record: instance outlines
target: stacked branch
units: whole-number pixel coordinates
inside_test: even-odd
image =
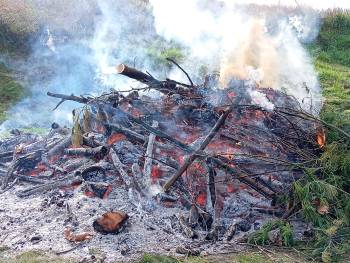
[[[276,105],[272,111],[253,104],[243,85],[232,84],[224,90],[213,89],[209,86],[195,86],[189,76],[176,62],[171,61],[188,76],[189,85],[168,79],[161,81],[156,79],[151,75],[122,64],[117,67],[117,73],[136,80],[146,86],[142,90],[154,89],[164,94],[158,98],[147,97],[147,93],[140,95],[136,89],[126,95],[116,91],[96,97],[89,97],[51,93],[46,95],[60,100],[55,109],[68,100],[83,104],[84,114],[79,114],[79,110],[75,111],[74,129],[66,129],[55,125],[48,135],[41,138],[24,140],[25,147],[15,142],[0,154],[0,163],[3,167],[1,189],[5,190],[12,186],[15,179],[22,181],[35,171],[36,180],[26,180],[37,185],[17,193],[22,197],[75,184],[87,184],[89,190],[99,197],[104,197],[110,185],[116,184],[108,180],[107,174],[113,175],[121,181],[130,192],[139,191],[142,196],[152,196],[151,188],[160,185],[166,193],[162,194],[159,199],[182,203],[201,214],[201,218],[216,217],[217,209],[220,199],[219,186],[226,183],[218,180],[219,174],[226,174],[265,200],[273,200],[282,192],[288,191],[292,182],[303,174],[303,169],[312,166],[312,160],[318,157],[322,149],[317,137],[322,124],[318,119],[303,110],[295,99],[277,91],[255,88]],[[186,233],[192,233],[185,219],[181,216],[181,225]],[[195,198],[204,192],[208,201],[204,205]],[[209,103],[208,96],[215,97],[221,103],[215,104]],[[50,172],[50,176],[41,176],[45,172]],[[210,225],[206,219],[206,226]]]

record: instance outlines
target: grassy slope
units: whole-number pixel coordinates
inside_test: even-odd
[[[19,100],[24,96],[24,91],[22,87],[19,83],[15,81],[8,70],[4,66],[0,64],[0,122],[4,120],[6,117],[6,110],[12,105]]]
[[[146,254],[135,263],[263,263],[261,262],[267,263],[284,262],[282,263],[307,262],[302,260],[295,254],[289,254],[287,255],[283,252],[274,252],[270,250],[268,252],[263,250],[256,252],[245,252],[233,254],[205,257],[207,258],[190,257],[181,261],[171,257],[162,256]],[[59,257],[57,256],[39,251],[31,251],[20,254],[11,258],[3,257],[1,247],[0,248],[0,263],[73,263],[77,263],[78,261],[72,259]],[[104,262],[98,260],[95,262]]]
[[[325,100],[325,104],[321,116],[324,120],[333,123],[347,131],[350,132],[350,13],[330,13],[325,17],[319,37],[312,47],[311,50],[315,58],[315,65],[318,72],[321,84],[323,88],[323,93]],[[330,142],[338,138],[339,135],[331,132],[328,136]]]

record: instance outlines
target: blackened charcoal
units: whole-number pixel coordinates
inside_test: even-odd
[[[123,164],[133,164],[135,161],[143,156],[143,148],[139,146],[137,146],[128,141],[117,141],[113,146],[114,149],[118,155],[118,156]]]
[[[247,220],[243,220],[237,224],[237,229],[243,232],[246,232],[250,230],[251,228],[251,223]]]

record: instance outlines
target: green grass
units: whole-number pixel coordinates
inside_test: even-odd
[[[29,251],[17,255],[17,256],[12,257],[8,258],[2,257],[0,253],[0,263],[76,263],[77,261],[54,256],[43,252],[37,251]]]
[[[279,262],[283,263],[306,262],[299,255],[294,252],[288,251],[279,251],[272,249],[267,249],[260,247],[255,251],[251,250],[243,252],[235,253],[231,253],[219,255],[212,255],[204,257],[189,257],[185,259],[176,259],[169,257],[160,256],[156,255],[146,254],[136,263],[272,263]]]
[[[318,38],[311,46],[311,52],[315,59],[315,67],[319,74],[319,78],[323,89],[323,93],[325,100],[324,108],[321,114],[321,118],[326,121],[336,125],[350,133],[350,12],[339,11],[337,12],[330,12],[326,14]],[[328,136],[329,143],[339,140],[341,136],[337,132],[330,130]]]
[[[146,254],[142,255],[144,256],[136,263],[180,263],[177,259],[170,257],[158,255]]]
[[[283,251],[266,250],[262,247],[260,251],[251,251],[212,256],[202,257],[190,257],[183,259],[177,259],[173,257],[150,254],[145,254],[138,260],[134,263],[272,263],[277,262],[290,263],[299,262],[303,262],[297,254]],[[81,261],[56,256],[49,253],[38,251],[29,251],[21,253],[15,256],[5,257],[0,250],[0,263],[52,263],[76,263]]]
[[[321,157],[312,168],[305,171],[305,176],[294,185],[294,195],[296,202],[302,206],[301,211],[307,221],[312,222],[315,227],[315,237],[314,242],[307,245],[303,244],[304,248],[309,248],[308,254],[313,257],[324,262],[336,262],[344,259],[344,255],[350,252],[350,244],[349,240],[350,230],[350,206],[348,201],[350,197],[350,140],[338,131],[329,127],[326,132],[327,144]],[[324,14],[324,20],[317,40],[308,47],[314,59],[314,64],[319,76],[320,83],[323,89],[324,105],[320,115],[321,119],[342,129],[350,134],[350,13],[339,10]],[[329,214],[319,214],[314,204],[316,199],[325,207],[329,208]]]
[[[11,75],[10,71],[7,70],[4,65],[0,64],[0,122],[2,122],[6,117],[6,110],[16,102],[18,101],[25,96],[25,93],[23,87],[16,81],[15,81]]]
[[[350,67],[350,13],[345,11],[340,11],[336,12],[330,12],[325,14],[325,15],[320,33],[315,44],[320,50],[318,59],[326,62],[334,64],[338,64]]]

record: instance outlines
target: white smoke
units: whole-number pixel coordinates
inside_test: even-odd
[[[209,0],[150,0],[148,5],[146,0],[91,0],[63,1],[29,0],[27,2],[39,15],[38,22],[41,29],[32,38],[36,40],[32,44],[32,54],[24,60],[2,58],[9,67],[18,71],[31,96],[23,100],[9,111],[10,119],[3,124],[1,128],[8,128],[28,126],[48,126],[52,121],[67,125],[71,120],[71,110],[81,105],[67,102],[61,105],[58,111],[52,111],[58,100],[46,97],[46,91],[68,94],[83,95],[96,95],[111,89],[128,90],[134,83],[122,77],[113,75],[115,64],[126,63],[142,70],[147,70],[159,78],[165,77],[168,72],[159,68],[149,56],[150,45],[157,52],[170,43],[163,39],[175,40],[191,50],[183,64],[198,84],[203,80],[203,71],[208,72],[221,71],[221,87],[233,76],[250,78],[250,69],[258,73],[259,82],[264,86],[284,90],[298,98],[308,107],[311,100],[315,111],[320,90],[311,61],[301,42],[312,41],[317,35],[319,26],[317,14],[309,9],[299,9],[286,13],[277,8],[251,10],[243,5],[238,7],[236,0],[213,1]],[[177,70],[170,77],[180,80],[183,74]],[[258,4],[262,1],[250,1]],[[248,1],[239,1],[243,4]]]
[[[38,11],[40,28],[33,37],[34,41],[31,46],[32,52],[25,60],[7,58],[3,61],[11,68],[17,71],[25,78],[24,85],[29,90],[30,96],[21,101],[8,112],[9,119],[1,125],[1,129],[39,126],[40,127],[49,127],[53,121],[68,126],[72,120],[71,110],[83,105],[66,101],[55,111],[51,111],[60,100],[46,96],[47,91],[56,93],[93,96],[112,89],[128,90],[133,83],[126,78],[112,75],[114,67],[120,63],[127,63],[144,70],[150,68],[145,50],[152,39],[156,39],[156,33],[153,24],[153,17],[147,6],[141,1],[119,0],[117,4],[112,0],[85,0],[73,1],[65,0],[54,2],[43,0],[29,0]]]
[[[236,1],[181,0],[177,1],[163,0],[150,0],[155,18],[155,26],[158,33],[169,39],[174,39],[183,43],[191,48],[192,53],[185,65],[195,72],[201,64],[206,64],[211,71],[218,70],[221,74],[221,83],[223,88],[233,78],[239,78],[246,79],[250,77],[251,67],[261,74],[259,82],[262,86],[282,90],[298,99],[306,109],[317,113],[321,106],[320,99],[321,92],[316,73],[309,56],[302,46],[302,42],[312,41],[318,35],[319,21],[317,13],[309,9],[287,10],[287,12],[277,7],[268,9],[236,5]],[[311,100],[313,104],[311,110]]]

